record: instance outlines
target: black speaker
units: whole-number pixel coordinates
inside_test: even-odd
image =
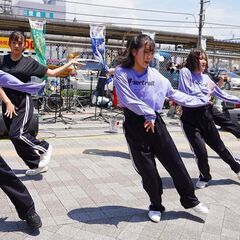
[[[231,118],[232,122],[238,126],[240,129],[240,109],[230,109],[232,110],[228,110],[230,118]]]
[[[39,127],[39,123],[38,114],[36,114],[34,113],[31,121],[30,124],[29,128],[29,132],[32,136],[36,137],[38,133]],[[8,137],[8,131],[6,127],[1,113],[0,114],[0,138]]]

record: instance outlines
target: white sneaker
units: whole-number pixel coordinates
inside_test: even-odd
[[[206,214],[209,213],[209,209],[202,203],[199,203],[199,204],[192,208],[195,212],[202,214]]]
[[[161,217],[161,212],[159,211],[150,210],[148,213],[148,217],[149,217],[151,221],[156,222],[156,223],[160,221]]]
[[[46,152],[45,152],[42,154],[40,154],[40,158],[39,167],[40,168],[46,167],[49,163],[51,158],[52,152],[53,149],[51,145],[49,145],[49,147]]]
[[[238,179],[240,180],[240,170],[237,174]]]
[[[40,167],[35,169],[31,169],[27,170],[25,174],[28,176],[32,176],[36,175],[40,173],[47,172],[48,170],[48,166],[47,166],[40,168]]]
[[[208,186],[208,182],[203,181],[199,180],[198,180],[196,184],[196,187],[200,189],[202,189]]]

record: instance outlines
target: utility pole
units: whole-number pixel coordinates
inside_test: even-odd
[[[201,48],[202,46],[201,39],[202,41],[202,30],[204,23],[205,19],[204,6],[205,3],[209,3],[211,1],[200,0],[200,9],[199,20],[198,33],[198,37],[197,48]]]

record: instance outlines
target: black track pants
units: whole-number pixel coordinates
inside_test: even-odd
[[[10,199],[14,205],[17,211],[20,218],[25,219],[27,215],[28,216],[32,215],[35,211],[34,203],[32,198],[27,189],[6,163],[2,157],[0,155],[0,185],[1,189],[5,192]]]
[[[236,174],[240,171],[240,165],[234,158],[226,147],[221,139],[218,131],[213,121],[212,112],[212,105],[196,108],[187,108],[183,107],[183,112],[181,118],[183,124],[183,128],[188,139],[189,143],[190,143],[197,158],[197,162],[200,173],[200,180],[204,181],[208,181],[211,179],[210,168],[208,162],[208,156],[206,147],[205,143],[210,147],[221,157],[223,161],[227,163]]]
[[[236,138],[240,138],[240,129],[237,125],[232,122],[229,116],[227,116],[227,113],[220,112],[214,105],[211,110],[211,111],[215,124],[223,128],[224,130],[229,132],[233,134]]]
[[[33,102],[31,96],[27,95],[21,101],[18,106],[17,113],[18,115],[11,119],[3,115],[4,121],[9,132],[9,137],[12,142],[13,143],[18,155],[22,158],[26,165],[31,169],[37,168],[40,160],[40,156],[35,152],[37,151],[41,153],[46,151],[50,145],[44,140],[41,141],[32,136],[28,131],[31,120],[33,116]],[[5,108],[3,104],[3,113],[5,112]]]
[[[199,202],[194,193],[194,188],[190,177],[185,167],[173,141],[166,128],[165,124],[158,113],[155,124],[155,133],[147,133],[144,128],[144,118],[135,114],[129,110],[125,109],[124,111],[125,119],[124,128],[126,137],[130,150],[135,168],[142,178],[143,186],[149,196],[151,203],[161,211],[163,211],[162,200],[161,196],[163,191],[162,186],[162,182],[156,167],[155,155],[171,176],[175,186],[180,196],[180,202],[184,208],[191,208],[197,205]]]

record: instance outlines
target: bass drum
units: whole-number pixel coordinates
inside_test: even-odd
[[[58,94],[51,94],[47,99],[47,107],[50,108],[48,109],[52,111],[56,111],[60,110],[61,106],[62,108],[63,102],[63,98]]]

